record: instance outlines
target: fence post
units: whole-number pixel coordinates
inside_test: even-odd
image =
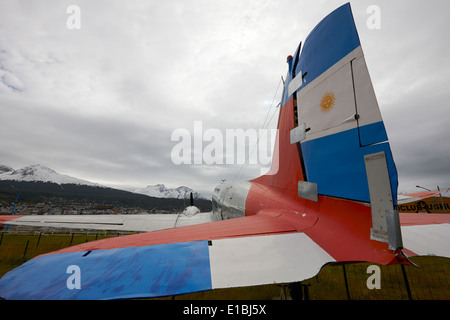
[[[400,264],[405,284],[408,296],[409,301],[410,300],[413,300],[412,297],[409,285],[405,268],[403,264]]]
[[[36,249],[37,248],[40,242],[41,237],[42,233],[43,232],[39,232],[39,235],[38,240],[36,245]]]
[[[347,277],[345,265],[343,263],[342,268],[343,266],[343,270],[345,285],[346,291],[348,300],[351,300],[349,292],[348,282]]]
[[[26,255],[29,243],[30,240],[28,238],[26,245],[23,255],[23,258],[25,258],[25,254]]]

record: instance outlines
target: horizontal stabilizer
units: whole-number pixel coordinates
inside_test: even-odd
[[[7,299],[113,299],[155,297],[173,295],[222,288],[298,281],[314,276],[323,265],[335,260],[306,235],[298,231],[312,226],[315,222],[314,218],[305,217],[302,223],[292,223],[289,218],[285,219],[282,212],[272,211],[249,217],[239,218],[218,222],[96,241],[68,248],[34,258],[20,267],[9,272],[0,281],[0,296]],[[79,289],[74,289],[71,282],[76,276],[66,272],[71,265],[79,268]]]

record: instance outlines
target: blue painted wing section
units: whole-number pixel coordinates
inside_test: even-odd
[[[324,195],[356,200],[366,202],[370,202],[370,198],[367,179],[364,159],[364,155],[384,151],[385,153],[390,177],[391,189],[395,206],[397,201],[397,191],[398,185],[397,172],[390,148],[389,142],[387,142],[364,147],[360,147],[359,142],[358,128],[356,128],[335,134],[312,140],[302,143],[302,150],[305,160],[305,167],[308,181],[312,181],[318,184],[318,193]],[[371,130],[375,128],[367,128],[367,130]],[[374,123],[373,127],[378,126]]]
[[[360,43],[349,2],[336,9],[323,19],[310,33],[304,42],[299,61],[292,77],[289,71],[285,83],[285,89],[293,77],[301,72],[305,78],[302,86],[299,90],[304,89],[307,85],[360,45]],[[284,92],[282,104],[283,106],[289,99],[288,93],[286,89]]]
[[[79,299],[83,300],[96,299],[113,299],[155,297],[202,291],[211,289],[211,279],[208,244],[207,240],[194,242],[178,243],[104,250],[95,250],[86,255],[86,252],[77,252],[45,255],[31,260],[6,274],[0,281],[0,296],[7,299],[65,299]],[[71,272],[67,273],[68,267],[73,265],[78,266],[80,270],[79,274]],[[80,289],[68,289],[75,282],[77,275],[80,285]],[[69,278],[69,287],[67,283]]]

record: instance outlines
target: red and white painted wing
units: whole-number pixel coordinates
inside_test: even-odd
[[[316,220],[306,217],[301,224],[294,226],[278,212],[266,212],[259,215],[200,225],[171,229],[96,241],[64,249],[34,258],[20,267],[9,272],[0,281],[0,297],[8,299],[113,299],[168,296],[213,289],[299,281],[314,276],[323,265],[335,259],[300,230],[310,227]],[[74,288],[70,283],[71,275],[66,272],[75,266],[79,272],[79,288]]]
[[[439,191],[428,191],[424,192],[412,193],[406,194],[402,194],[401,197],[403,201],[411,201],[429,198],[430,197],[438,196],[441,192]]]
[[[450,214],[432,214],[410,213],[402,213],[400,216],[401,229],[404,247],[409,251],[404,250],[411,256],[437,256],[450,258]]]
[[[0,224],[9,224],[9,223],[22,217],[24,217],[21,215],[0,215]]]
[[[76,229],[103,230],[121,231],[144,232],[199,224],[221,220],[218,216],[212,212],[200,212],[193,215],[185,215],[184,213],[176,214],[159,214],[137,215],[38,215],[28,216],[4,215],[0,215],[0,224],[5,224],[21,226],[46,227]]]

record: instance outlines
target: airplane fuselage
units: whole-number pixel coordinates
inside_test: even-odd
[[[214,188],[212,199],[212,207],[213,213],[217,214],[224,220],[241,217],[245,216],[245,207],[247,196],[249,192],[251,186],[250,182],[240,182],[235,184],[222,183]]]

